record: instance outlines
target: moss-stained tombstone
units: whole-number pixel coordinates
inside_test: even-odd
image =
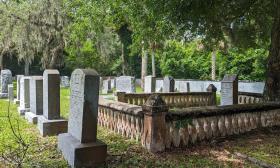
[[[83,69],[77,69],[72,73],[71,80],[70,114],[69,117],[68,129],[68,133],[60,134],[58,138],[58,147],[62,152],[64,157],[68,162],[71,167],[95,167],[104,164],[106,159],[107,151],[107,145],[96,138],[97,132],[98,103],[99,95],[99,76],[95,70]]]

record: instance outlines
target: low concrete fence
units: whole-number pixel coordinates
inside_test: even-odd
[[[242,92],[238,92],[238,104],[249,104],[262,103],[264,99],[263,94],[258,93]]]
[[[216,92],[183,92],[179,93],[176,92],[172,93],[158,93],[156,94],[160,95],[165,102],[169,108],[182,108],[186,107],[207,106],[212,106],[216,105]],[[153,93],[133,93],[117,92],[117,101],[126,103],[140,106],[144,104]]]
[[[126,137],[137,140],[140,140],[141,135],[143,127],[143,116],[142,107],[124,103],[101,99],[103,100],[99,100],[99,108],[98,121],[99,125],[100,125],[109,129]]]
[[[185,147],[196,144],[202,141],[209,141],[218,138],[241,134],[259,128],[265,127],[280,126],[280,103],[271,103],[249,104],[226,106],[214,106],[194,107],[178,109],[169,109],[169,107],[159,95],[152,95],[141,108],[141,106],[107,100],[101,100],[99,104],[99,125],[110,129],[115,132],[132,139],[141,140],[142,145],[150,151],[153,152],[163,151],[169,148],[178,147]]]

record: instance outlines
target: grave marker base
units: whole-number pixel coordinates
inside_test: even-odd
[[[46,119],[44,116],[39,116],[38,119],[37,125],[41,135],[44,137],[47,136],[54,136],[62,133],[66,133],[68,129],[67,130],[68,125],[68,121],[63,119],[51,120]]]
[[[18,113],[23,116],[24,114],[25,116],[25,113],[30,111],[30,108],[26,108],[18,107]]]
[[[40,115],[37,115],[32,112],[26,112],[25,114],[25,118],[28,122],[33,124],[37,124],[38,118]]]
[[[101,141],[97,140],[97,142],[87,143],[81,143],[70,134],[68,133],[64,133],[66,134],[60,134],[58,137],[58,149],[62,151],[64,157],[68,162],[71,167],[93,167],[104,166],[107,154],[107,145]]]

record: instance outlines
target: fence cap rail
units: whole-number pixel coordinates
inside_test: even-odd
[[[271,110],[279,109],[279,114],[280,112],[280,103],[278,102],[267,102],[269,103],[249,104],[244,104],[225,106],[210,106],[198,107],[194,107],[179,109],[170,109],[168,114],[167,115],[167,119],[170,120],[181,120],[186,118],[190,118],[207,117],[221,115],[228,115],[242,113],[246,113]]]
[[[99,106],[110,108],[110,109],[122,112],[127,114],[139,116],[143,116],[143,114],[142,107],[140,106],[130,104],[116,101],[103,99],[104,98],[100,98],[99,101]]]

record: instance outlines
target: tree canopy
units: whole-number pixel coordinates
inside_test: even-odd
[[[217,68],[218,80],[227,73],[238,73],[241,79],[252,80],[266,80],[266,95],[272,99],[280,96],[279,85],[280,79],[279,60],[280,38],[279,34],[280,26],[280,2],[273,0],[236,0],[232,1],[226,0],[175,0],[171,1],[163,0],[146,0],[142,1],[130,0],[102,0],[98,1],[88,0],[7,0],[0,2],[0,29],[0,67],[4,68],[3,57],[15,56],[29,65],[36,58],[40,59],[42,69],[47,68],[59,68],[69,74],[75,68],[95,68],[103,75],[118,75],[122,74],[140,76],[141,65],[139,63],[141,59],[146,59],[145,54],[149,55],[147,62],[153,62],[147,66],[147,74],[151,73],[150,67],[153,67],[153,73],[160,76],[169,74],[179,78],[189,78],[210,79],[211,69],[211,52],[217,52]]]

